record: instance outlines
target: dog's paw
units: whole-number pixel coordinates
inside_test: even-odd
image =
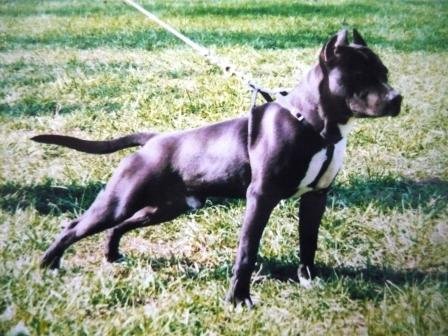
[[[40,267],[42,268],[46,268],[52,270],[56,270],[60,268],[60,266],[61,258],[57,257],[54,257],[48,254],[45,254],[40,263]]]
[[[306,278],[300,275],[300,272],[298,275],[300,285],[304,288],[307,289],[309,289],[313,287],[313,280],[309,278]]]
[[[297,273],[300,285],[305,288],[308,289],[313,287],[314,269],[310,267],[304,265],[300,265],[297,271]]]
[[[227,302],[231,303],[234,307],[241,306],[245,306],[250,309],[252,309],[254,305],[252,300],[250,296],[249,287],[250,286],[239,286],[237,280],[235,281],[232,280],[232,283],[230,288],[225,298]]]
[[[106,254],[106,260],[110,263],[120,263],[125,261],[126,259],[126,257],[120,253],[116,253],[114,254]]]
[[[241,306],[245,306],[249,309],[252,309],[254,306],[253,302],[250,296],[250,295],[245,296],[235,295],[235,293],[228,293],[226,296],[226,302],[230,303],[235,307]]]

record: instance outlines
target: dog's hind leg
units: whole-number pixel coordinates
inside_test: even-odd
[[[92,218],[92,216],[87,216],[80,220],[75,220],[69,223],[62,231],[45,253],[41,263],[41,267],[47,267],[52,269],[59,268],[60,264],[60,260],[65,250],[71,245],[83,238],[106,229],[106,222],[97,218]]]
[[[134,229],[140,228],[142,227],[156,225],[173,219],[188,210],[188,206],[186,203],[176,202],[177,206],[170,206],[158,207],[148,206],[138,211],[131,217],[109,230],[108,238],[106,242],[105,255],[108,262],[115,262],[121,260],[123,257],[119,250],[119,245],[121,237],[126,233]]]
[[[105,254],[107,261],[112,262],[118,261],[124,257],[119,253],[119,242],[123,234],[131,230],[148,225],[154,224],[152,218],[159,210],[155,207],[148,206],[136,212],[131,218],[127,219],[113,228],[109,230],[107,241],[106,245]]]
[[[103,191],[97,197],[89,209],[76,220],[67,225],[46,252],[40,266],[54,268],[59,267],[61,257],[64,252],[69,246],[83,238],[102,231],[111,228],[129,218],[139,209],[144,206],[142,194],[145,186],[142,182],[147,176],[134,173],[137,171],[145,171],[144,162],[139,155],[135,154],[124,159],[113,175]]]
[[[73,229],[79,222],[81,218],[77,218],[63,225],[62,226],[62,231],[59,236],[55,241],[50,248],[48,248],[41,262],[41,267],[47,267],[52,269],[59,268],[60,264],[60,257],[62,256],[63,250],[55,243],[59,240],[66,240],[70,238],[64,237],[67,233]]]
[[[48,267],[53,269],[59,267],[60,260],[64,252],[69,246],[83,238],[102,231],[122,221],[130,215],[123,214],[118,216],[114,214],[115,207],[113,198],[109,197],[103,192],[97,198],[89,209],[79,217],[66,225],[50,247],[47,249],[41,262],[41,267]]]

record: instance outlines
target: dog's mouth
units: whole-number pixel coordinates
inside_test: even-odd
[[[363,100],[357,99],[351,99],[346,102],[355,117],[358,118],[376,118],[388,116],[395,117],[400,113],[403,97],[399,94],[395,94],[391,99],[389,99],[382,104],[372,107],[368,106]]]

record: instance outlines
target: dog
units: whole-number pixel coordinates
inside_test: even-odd
[[[61,135],[39,135],[31,139],[38,142],[59,145],[90,153],[108,153],[132,146],[143,146],[137,152],[123,159],[104,189],[85,212],[66,226],[45,253],[41,263],[43,267],[58,268],[64,251],[71,245],[83,238],[104,230],[109,230],[105,253],[107,260],[111,262],[120,260],[119,243],[122,235],[133,229],[169,221],[188,211],[200,208],[208,197],[246,198],[247,203],[227,299],[236,304],[253,305],[250,295],[250,280],[255,264],[261,237],[272,210],[281,200],[296,195],[300,196],[299,213],[299,229],[300,263],[297,274],[305,287],[315,275],[314,261],[319,227],[325,208],[328,191],[342,165],[350,126],[353,119],[399,115],[403,97],[388,84],[388,71],[379,58],[367,45],[361,34],[354,29],[352,43],[348,39],[348,31],[343,29],[329,39],[320,51],[317,64],[310,70],[301,83],[289,93],[273,102],[253,107],[248,117],[242,117],[191,130],[168,133],[138,133],[107,141],[89,141]]]

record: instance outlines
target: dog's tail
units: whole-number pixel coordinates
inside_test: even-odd
[[[111,153],[130,147],[139,146],[143,146],[146,142],[158,133],[135,133],[114,139],[101,141],[95,141],[85,140],[70,136],[51,134],[43,134],[32,137],[31,140],[41,143],[52,144],[58,145],[74,149],[78,151],[94,154],[106,154]]]

